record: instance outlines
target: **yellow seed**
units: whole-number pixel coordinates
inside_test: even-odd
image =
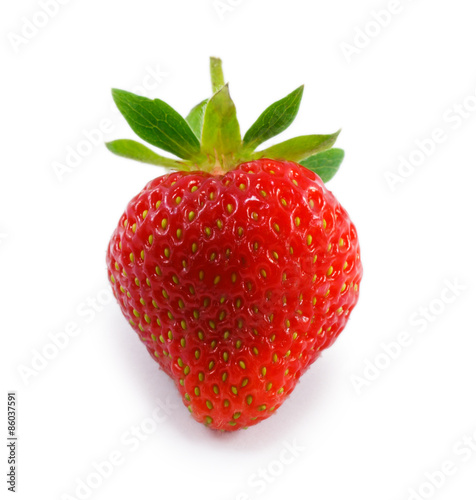
[[[160,199],[159,201],[156,202],[156,209],[158,209],[161,203]]]
[[[242,369],[246,369],[246,365],[242,360],[241,362],[240,360],[239,365]]]
[[[330,276],[332,274],[333,270],[333,266],[330,266],[329,269],[328,269],[326,274],[328,275],[326,276]]]
[[[178,239],[181,239],[182,235],[182,231],[181,229],[177,229],[176,234]]]
[[[309,235],[307,237],[307,244],[308,246],[311,245],[312,241],[312,237],[313,236]]]
[[[182,198],[181,197],[177,197],[175,200],[176,204],[179,204],[182,200]]]
[[[166,258],[169,258],[170,256],[170,252],[169,248],[165,248],[164,250],[164,254]]]
[[[131,260],[129,261],[134,262],[134,257],[133,253],[130,253],[130,257],[129,255],[130,259]]]
[[[134,234],[136,231],[137,225],[135,222],[132,226],[132,230]]]
[[[295,224],[297,227],[300,225],[300,221],[301,222],[299,217],[296,217],[295,220]]]
[[[144,210],[143,214],[142,215],[143,219],[145,219],[148,213],[148,210]]]
[[[228,352],[225,351],[223,354],[223,358],[225,362],[227,362],[229,358]]]
[[[338,244],[339,246],[343,246],[344,244],[344,240],[341,238],[340,237]]]
[[[219,283],[220,279],[220,276],[216,276],[214,279],[214,283],[215,285]]]
[[[229,213],[231,214],[233,210],[233,206],[231,204],[227,204],[226,208],[228,212]]]

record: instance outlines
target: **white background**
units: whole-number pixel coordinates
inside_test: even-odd
[[[46,19],[37,0],[1,3],[1,122],[0,239],[2,330],[2,437],[6,434],[6,391],[18,391],[18,499],[116,498],[226,500],[302,498],[388,500],[428,498],[468,500],[476,498],[476,454],[460,442],[466,436],[476,442],[475,277],[476,86],[474,8],[469,0],[392,2],[399,12],[368,24],[389,2],[377,0],[314,2],[307,0],[223,0],[220,10],[212,0],[148,1],[101,0],[67,1]],[[244,131],[265,107],[305,83],[306,87],[300,115],[282,138],[309,133],[330,133],[343,126],[337,145],[348,153],[340,173],[328,184],[358,226],[364,270],[360,301],[339,341],[317,361],[275,416],[249,430],[226,434],[209,431],[190,417],[170,379],[159,370],[107,294],[105,251],[110,236],[128,200],[163,170],[112,156],[101,142],[134,135],[112,106],[110,87],[135,91],[163,99],[183,114],[209,94],[208,56],[220,55]],[[72,322],[80,331],[34,374],[21,375],[51,343],[51,334],[65,331]],[[391,190],[388,173],[397,174],[401,156],[419,164]],[[58,176],[53,165],[65,164],[69,150],[84,147],[73,171]],[[407,344],[392,361],[383,349],[407,332]],[[85,133],[104,125],[110,121],[99,145],[84,145]],[[123,461],[111,469],[102,464],[106,479],[96,475],[94,465],[119,455]],[[4,442],[0,456],[2,476],[0,489],[6,492],[7,449]],[[415,141],[424,141],[430,154],[420,155]],[[433,475],[445,462],[452,475]],[[445,139],[435,146],[426,140],[434,134]],[[448,293],[447,283],[457,283],[457,294]],[[46,24],[37,30],[26,25],[31,21]],[[130,436],[140,428],[141,444]],[[367,43],[361,29],[373,34]],[[284,449],[295,445],[295,456]]]

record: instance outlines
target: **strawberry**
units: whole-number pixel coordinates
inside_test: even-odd
[[[324,183],[332,177],[343,159],[343,151],[332,147],[339,134],[302,136],[256,152],[256,147],[287,128],[295,117],[302,97],[302,87],[267,108],[242,139],[233,102],[224,81],[220,60],[211,58],[213,96],[197,105],[185,119],[165,103],[114,89],[113,96],[117,106],[138,136],[181,159],[161,156],[139,142],[118,139],[106,145],[118,155],[176,170],[151,181],[129,202],[110,241],[107,256],[109,279],[122,311],[154,359],[173,380],[193,417],[211,428],[232,431],[255,424],[273,414],[293,390],[303,373],[342,331],[358,299],[362,270],[357,232],[348,215]]]

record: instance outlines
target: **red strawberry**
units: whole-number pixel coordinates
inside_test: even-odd
[[[220,61],[212,58],[212,77],[215,95],[192,110],[186,121],[161,100],[152,101],[120,91],[113,92],[119,108],[139,136],[157,146],[186,159],[182,162],[159,156],[141,144],[124,140],[107,144],[110,150],[124,156],[180,170],[154,179],[129,203],[111,239],[107,255],[108,270],[114,293],[124,314],[161,368],[175,380],[184,402],[196,420],[216,429],[233,430],[255,424],[271,415],[292,391],[303,373],[325,348],[330,346],[344,327],[357,300],[362,272],[356,231],[346,212],[322,182],[332,176],[343,158],[342,150],[330,149],[337,136],[303,136],[258,152],[253,152],[257,145],[285,129],[295,117],[302,93],[302,87],[266,110],[241,141],[233,103],[223,82]],[[297,159],[301,164],[268,157]]]

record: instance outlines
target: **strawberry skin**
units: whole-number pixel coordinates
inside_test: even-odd
[[[125,316],[162,369],[173,378],[192,417],[212,428],[231,431],[255,424],[273,414],[293,390],[300,377],[321,352],[332,344],[344,327],[358,299],[362,268],[356,231],[346,212],[316,174],[296,163],[266,159],[241,163],[236,169],[217,175],[200,171],[171,173],[154,179],[129,203],[110,241],[107,256],[108,271],[114,293]]]

